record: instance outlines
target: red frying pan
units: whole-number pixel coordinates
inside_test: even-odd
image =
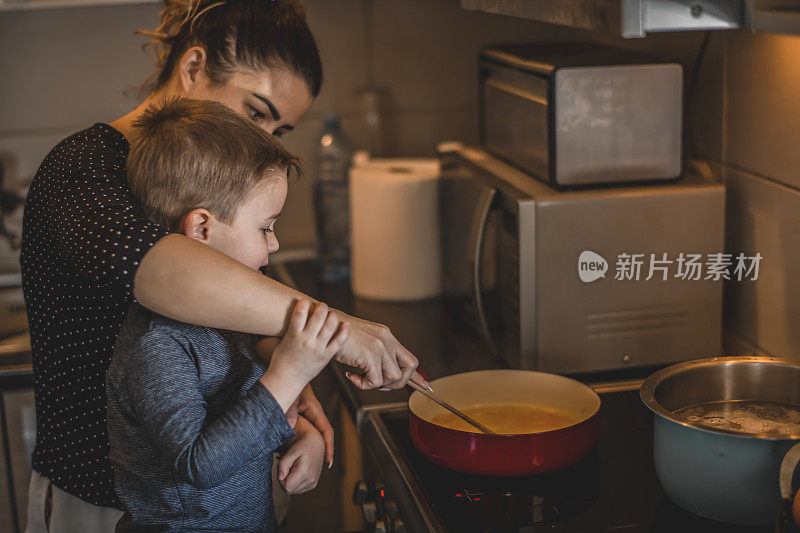
[[[598,440],[600,399],[596,393],[582,383],[559,375],[519,370],[488,370],[453,375],[432,382],[434,392],[441,399],[470,415],[470,408],[493,405],[505,405],[528,406],[556,411],[565,417],[560,427],[532,433],[487,435],[476,429],[452,429],[437,421],[447,410],[415,391],[409,399],[411,439],[416,448],[431,461],[447,468],[473,474],[488,475],[521,476],[555,471],[575,463],[588,454],[596,445]],[[478,420],[496,432],[490,418]]]

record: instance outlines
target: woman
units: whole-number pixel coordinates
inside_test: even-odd
[[[319,92],[322,76],[318,51],[301,9],[289,1],[239,0],[167,0],[159,29],[146,33],[155,39],[159,69],[152,92],[136,109],[109,124],[97,124],[64,140],[45,158],[31,186],[25,211],[22,262],[23,284],[29,316],[33,352],[37,421],[37,443],[33,454],[29,530],[57,523],[60,531],[112,531],[118,515],[107,451],[104,379],[119,328],[132,298],[151,310],[179,321],[276,337],[284,332],[291,307],[301,294],[246,267],[216,251],[150,222],[132,197],[126,182],[125,163],[133,131],[131,124],[149,105],[177,96],[219,101],[246,116],[275,136],[292,130]],[[417,361],[385,327],[341,314],[351,324],[349,340],[335,358],[362,371],[349,377],[359,388],[400,388],[414,375]],[[311,389],[300,396],[298,410],[322,432],[326,441],[326,461],[332,461],[332,429]]]

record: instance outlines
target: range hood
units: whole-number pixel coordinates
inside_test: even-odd
[[[800,0],[461,0],[461,6],[465,9],[526,18],[548,23],[615,34],[627,38],[645,37],[648,33],[659,32],[747,28],[755,31],[800,34]]]

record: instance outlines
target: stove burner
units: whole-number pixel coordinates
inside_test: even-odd
[[[477,527],[485,531],[495,531],[499,527],[506,531],[510,527],[518,527],[526,525],[541,525],[554,523],[558,516],[558,510],[542,496],[524,494],[520,495],[508,492],[501,494],[488,494],[481,492],[474,493],[464,492],[461,503],[466,507],[462,515],[468,518],[464,526]],[[480,506],[469,505],[480,501]]]
[[[414,464],[418,469],[425,462],[424,471],[435,475],[425,476],[426,480],[451,478],[459,488],[448,498],[439,498],[439,491],[443,484],[435,484],[428,487],[431,498],[445,516],[451,517],[453,531],[519,531],[527,527],[554,524],[565,518],[581,513],[597,499],[597,460],[595,453],[577,464],[560,472],[520,478],[507,478],[474,476],[447,471],[421,458],[413,458]]]

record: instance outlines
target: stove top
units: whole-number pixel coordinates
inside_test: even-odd
[[[686,511],[673,504],[663,495],[653,465],[653,436],[652,415],[642,403],[637,390],[602,394],[601,431],[598,448],[578,464],[554,473],[520,478],[487,477],[464,474],[439,467],[420,455],[411,442],[408,426],[408,409],[403,406],[376,408],[369,416],[374,417],[374,424],[384,430],[383,444],[391,451],[392,460],[380,459],[381,481],[398,501],[413,501],[421,514],[429,516],[426,529],[456,532],[622,531],[649,531],[658,532],[695,531],[707,533],[767,532],[772,529],[743,527],[707,520]],[[392,463],[401,475],[392,475],[386,471]],[[409,492],[408,498],[403,498],[399,491]]]

